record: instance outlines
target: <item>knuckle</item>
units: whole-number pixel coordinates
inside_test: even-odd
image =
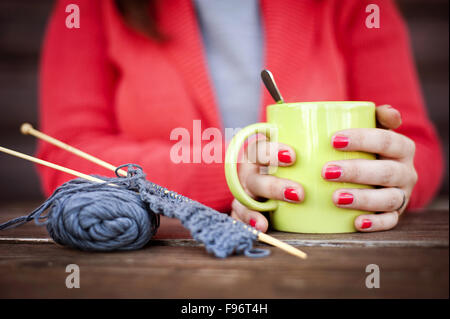
[[[249,176],[252,176],[249,173],[249,171],[243,169],[238,171],[238,177],[241,184],[243,188],[246,188],[249,181]]]
[[[415,143],[412,139],[408,138],[407,139],[407,144],[406,142],[407,147],[407,151],[411,157],[413,157],[415,153],[416,149],[416,145]]]
[[[245,153],[245,157],[249,163],[256,163],[257,161],[257,143],[255,142],[253,142],[248,145],[246,150]]]
[[[413,166],[411,176],[411,180],[412,184],[416,185],[415,184],[417,183],[418,179],[418,174],[414,167]]]
[[[244,165],[246,164],[243,164],[239,167],[238,172],[238,177],[242,185],[243,183],[244,185],[245,181],[246,174],[245,171],[246,171]]]
[[[280,190],[280,186],[278,182],[272,182],[268,184],[268,193],[271,198],[278,198],[277,194],[279,194],[280,193],[279,188]]]
[[[388,131],[383,130],[382,132],[381,130],[380,143],[380,147],[383,152],[387,152],[391,147],[392,143],[392,138]]]
[[[365,134],[361,133],[360,130],[356,129],[357,130],[352,130],[347,133],[351,142],[351,145],[352,149],[356,149],[362,147],[360,146],[364,144],[364,140]]]
[[[249,196],[252,198],[253,198],[257,197],[254,194],[254,193],[251,188],[246,185],[247,186],[243,186],[244,192]]]
[[[358,208],[370,207],[372,201],[370,196],[367,192],[363,190],[354,189],[350,192],[353,194],[354,198],[353,202],[350,205],[351,207]]]
[[[386,202],[386,211],[393,211],[397,209],[400,205],[403,198],[399,198],[399,194],[398,196],[397,192],[391,192],[391,193],[387,198],[385,204]]]
[[[279,147],[277,143],[270,143],[269,145],[268,152],[267,156],[268,156],[270,162],[269,164],[273,166],[278,166],[278,153]]]
[[[380,217],[378,220],[379,231],[380,230],[387,230],[392,228],[396,226],[398,220],[398,216],[397,213],[385,213],[378,216]]]
[[[257,151],[258,157],[258,162],[263,165],[268,165],[270,162],[271,146],[269,143],[265,142],[260,142],[262,143],[258,143],[258,147]]]
[[[386,229],[390,229],[396,226],[398,222],[398,214],[395,212],[392,213],[391,212],[386,220]]]
[[[253,198],[254,196],[252,190],[253,187],[254,189],[254,183],[255,185],[254,179],[255,175],[253,174],[248,174],[242,179],[240,179],[242,188],[243,188],[244,192]],[[235,198],[235,200],[237,203],[237,205],[240,205],[240,201],[239,203]]]
[[[382,230],[385,229],[386,229],[386,222],[387,216],[384,216],[380,215],[378,219],[378,228]]]
[[[399,134],[400,139],[399,140],[399,144],[400,142],[402,146],[401,149],[403,157],[408,158],[413,158],[415,154],[416,149],[416,145],[414,141],[410,138],[406,136],[402,135]]]
[[[263,165],[258,167],[258,174],[263,175],[268,175],[270,172],[270,168],[269,166],[265,166]]]
[[[361,176],[361,169],[359,165],[355,165],[351,171],[352,179],[357,180],[359,180]]]
[[[357,181],[360,179],[361,175],[361,167],[355,162],[350,161],[350,165],[346,165],[344,166],[339,165],[337,166],[341,166],[343,171],[343,176],[346,181]]]
[[[399,218],[399,214],[397,212],[393,212],[395,213],[392,213],[391,219],[391,223],[390,228],[394,228],[398,223]]]
[[[232,208],[232,214],[235,213],[236,215],[236,212],[240,209],[239,205],[239,201],[238,203],[237,199],[234,199],[231,206]]]
[[[392,184],[393,178],[396,170],[395,169],[392,165],[386,165],[386,167],[382,170],[381,171],[379,176],[381,185],[390,186],[388,185]]]

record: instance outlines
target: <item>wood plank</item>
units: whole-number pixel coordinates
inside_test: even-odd
[[[49,245],[0,245],[0,298],[448,298],[448,249],[359,247],[346,248],[310,247],[306,250],[311,257],[306,260],[301,260],[273,248],[271,257],[258,259],[236,256],[225,259],[219,259],[207,254],[201,247],[176,247],[150,246],[138,251],[111,253],[90,253]],[[66,274],[65,269],[68,264],[77,264],[80,268],[80,289],[68,289],[65,285]],[[380,289],[369,289],[365,287],[366,269],[367,264],[377,264],[380,269]]]
[[[295,246],[357,246],[412,247],[449,247],[449,215],[448,210],[425,210],[418,213],[406,213],[397,227],[389,231],[373,233],[327,234],[299,234],[270,231],[268,233]],[[154,238],[159,241],[154,244],[174,246],[178,245],[185,246],[194,246],[198,245],[195,241],[189,240],[191,237],[188,231],[176,220],[162,217],[160,229]],[[36,226],[33,221],[20,227],[0,232],[0,242],[19,243],[25,240],[48,238],[48,234],[45,228]],[[22,203],[22,204],[0,205],[0,220],[5,221],[28,213],[39,204]]]
[[[383,246],[412,247],[416,246],[427,247],[449,247],[449,217],[448,210],[424,210],[420,212],[407,213],[401,217],[400,222],[397,227],[392,230],[382,232],[366,233],[332,234],[297,234],[278,232],[271,232],[271,234],[282,240],[295,245],[316,246],[339,246],[343,245],[372,246]]]
[[[357,234],[312,235],[272,232],[276,237],[300,246],[310,246],[302,248],[309,254],[308,260],[300,260],[272,247],[270,257],[254,260],[240,255],[220,260],[209,254],[193,240],[179,222],[173,219],[163,218],[158,236],[144,249],[128,252],[98,253],[85,252],[54,245],[48,239],[45,229],[30,223],[19,228],[0,232],[0,298],[238,298],[448,298],[448,210],[429,210],[418,214],[410,213],[406,215],[399,226],[392,231],[372,234]],[[0,205],[0,215],[2,221],[25,214],[37,203]],[[79,265],[81,273],[81,289],[69,289],[65,287],[65,266],[73,263]],[[378,290],[365,288],[366,269],[367,264],[378,264],[381,272],[381,286]]]

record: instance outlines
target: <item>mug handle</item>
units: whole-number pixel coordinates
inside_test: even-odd
[[[248,126],[239,131],[231,140],[227,149],[225,159],[225,175],[228,186],[234,197],[241,203],[250,209],[258,211],[271,211],[276,209],[278,205],[277,201],[272,199],[265,202],[260,202],[253,199],[245,192],[239,180],[237,169],[237,163],[240,149],[248,137],[255,134],[263,134],[270,140],[275,138],[274,133],[277,127],[273,124],[267,123],[257,123]]]

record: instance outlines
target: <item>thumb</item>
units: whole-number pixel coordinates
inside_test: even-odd
[[[380,127],[388,129],[395,129],[399,127],[402,123],[401,115],[399,111],[389,105],[382,105],[377,107],[376,108],[376,118],[378,123],[377,123]]]

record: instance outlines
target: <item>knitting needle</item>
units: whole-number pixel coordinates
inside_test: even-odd
[[[86,159],[99,165],[107,169],[114,171],[116,170],[116,167],[104,161],[97,158],[78,149],[60,141],[37,130],[33,128],[31,124],[27,123],[23,123],[20,129],[23,135],[31,135],[36,137],[65,150]],[[123,176],[127,176],[127,172],[123,169],[119,169],[118,172]]]
[[[274,100],[275,100],[277,104],[281,104],[284,103],[283,97],[282,97],[280,92],[276,84],[273,76],[271,72],[270,71],[265,69],[261,71],[261,78],[264,84]]]
[[[0,146],[0,151],[7,154],[24,159],[29,161],[49,167],[69,174],[91,181],[96,182],[103,183],[106,182],[98,178],[85,174],[79,172],[59,165],[27,155],[7,148],[3,147]]]
[[[295,256],[305,259],[307,258],[307,254],[304,252],[284,242],[266,234],[261,232],[259,232],[258,236],[258,240],[279,248]]]
[[[22,133],[32,135],[38,138],[48,142],[67,151],[68,151],[87,160],[95,163],[110,170],[115,171],[116,167],[93,156],[75,148],[68,145],[54,138],[40,132],[32,127],[30,124],[24,123],[21,128]],[[259,231],[258,240],[277,247],[295,256],[305,259],[307,258],[307,254],[300,250],[273,237]],[[126,175],[126,171],[123,171],[122,175]]]

